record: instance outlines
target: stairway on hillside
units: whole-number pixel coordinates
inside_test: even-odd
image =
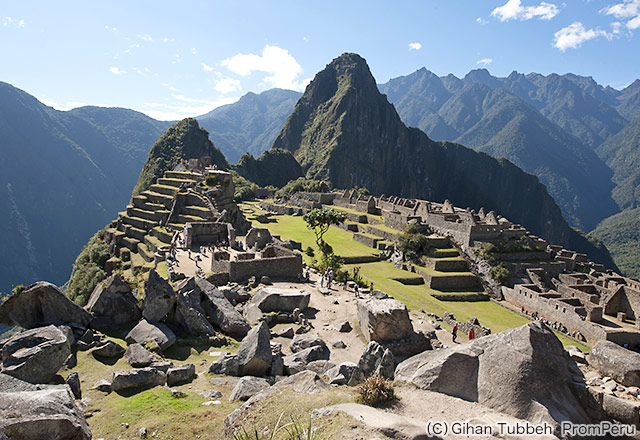
[[[122,270],[130,271],[129,275],[135,275],[138,271],[146,272],[154,267],[155,252],[160,248],[170,244],[173,234],[167,229],[182,229],[187,222],[211,221],[215,217],[205,197],[184,188],[203,181],[204,176],[199,173],[176,171],[167,171],[150,188],[139,195],[133,197],[125,212],[119,213],[118,219],[112,222],[106,229],[106,240],[113,244],[115,258],[122,260]]]

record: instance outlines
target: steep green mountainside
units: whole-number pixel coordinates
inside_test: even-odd
[[[306,89],[273,145],[293,152],[308,178],[328,180],[334,187],[351,188],[357,186],[368,188],[375,194],[395,194],[406,197],[417,197],[441,202],[448,198],[454,205],[494,210],[551,241],[589,254],[591,258],[612,267],[613,263],[606,250],[597,247],[568,226],[558,207],[535,176],[526,173],[505,159],[497,160],[458,144],[447,142],[434,142],[418,129],[407,128],[385,96],[380,94],[364,59],[355,54],[342,54],[318,73]]]
[[[459,142],[496,157],[505,157],[525,170],[538,176],[561,208],[564,215],[572,225],[584,230],[591,230],[603,219],[618,211],[611,197],[612,173],[589,146],[540,113],[546,108],[564,109],[562,102],[570,95],[579,95],[591,103],[596,100],[588,92],[607,98],[606,89],[599,90],[596,83],[583,77],[571,76],[575,82],[583,82],[584,90],[565,77],[557,91],[557,99],[551,99],[547,90],[540,86],[546,77],[530,77],[513,72],[508,78],[494,78],[485,69],[473,70],[462,81],[451,75],[442,79],[423,69],[407,76],[393,79],[380,87],[383,92],[387,92],[405,122],[416,125],[433,138]],[[438,107],[433,105],[433,98],[421,104],[424,96],[443,96],[442,87],[450,92],[448,99]],[[595,107],[604,106],[614,113],[612,108],[598,101]],[[434,90],[420,90],[423,86]],[[617,125],[613,124],[611,130],[617,129]]]
[[[208,131],[211,139],[231,163],[236,163],[244,153],[248,152],[255,156],[259,155],[270,147],[301,94],[295,91],[279,89],[271,89],[259,94],[247,93],[236,103],[219,107],[208,113],[196,118],[201,126]]]
[[[4,232],[0,238],[0,291],[9,291],[14,284],[26,284],[43,278],[61,285],[68,277],[75,257],[83,245],[94,232],[105,224],[126,204],[148,150],[163,130],[163,124],[136,112],[124,109],[82,108],[67,112],[60,112],[44,105],[32,96],[8,84],[0,82],[0,135],[3,157],[0,163],[0,229]]]
[[[616,108],[620,114],[628,120],[631,120],[640,117],[640,79],[636,79],[633,83],[624,89],[617,95],[616,102]]]
[[[597,148],[596,152],[614,172],[613,180],[616,184],[616,188],[613,192],[613,197],[621,209],[640,207],[640,116],[638,118],[632,121],[623,129],[618,133],[610,138]]]
[[[304,174],[300,165],[289,151],[278,149],[271,149],[264,152],[258,158],[254,158],[250,153],[245,153],[234,168],[241,176],[263,187],[269,185],[273,185],[280,188],[287,184],[290,181],[296,179]]]
[[[211,142],[207,131],[199,127],[197,120],[193,118],[186,118],[171,126],[153,145],[135,186],[132,195],[137,195],[146,190],[166,171],[173,170],[183,159],[198,158],[205,156],[211,157],[211,162],[221,169],[228,169],[229,165],[223,153]]]
[[[640,278],[640,241],[640,208],[628,209],[605,220],[593,231],[589,235],[604,243],[611,253],[617,265],[624,274],[636,278]]]

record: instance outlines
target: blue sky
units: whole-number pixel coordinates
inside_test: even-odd
[[[56,108],[66,109],[88,104],[132,108],[159,119],[170,120],[203,114],[220,105],[233,102],[248,91],[259,92],[274,87],[302,90],[313,75],[342,52],[356,52],[366,58],[379,84],[424,67],[439,75],[464,76],[469,70],[485,67],[494,75],[505,76],[514,70],[524,73],[574,73],[592,77],[601,84],[621,89],[640,77],[640,0],[572,0],[560,1],[521,0],[317,1],[200,1],[180,2],[150,1],[116,1],[106,2],[68,1],[0,2],[0,79],[24,90]]]

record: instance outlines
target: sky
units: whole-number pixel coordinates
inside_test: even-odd
[[[343,52],[356,52],[365,58],[379,84],[425,67],[439,76],[452,73],[460,78],[473,69],[486,68],[495,76],[508,76],[513,70],[523,73],[572,73],[593,77],[598,83],[621,90],[640,76],[640,0],[453,0],[379,1],[375,0],[207,1],[170,2],[159,0],[92,2],[85,1],[0,1],[0,79],[36,96],[41,102],[62,110],[88,105],[132,108],[162,121],[204,114],[221,105],[232,103],[248,92],[258,93],[274,87],[302,91],[315,74]]]

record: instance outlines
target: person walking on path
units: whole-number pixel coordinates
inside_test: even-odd
[[[468,339],[471,340],[473,340],[475,337],[475,332],[473,328],[472,327],[469,331],[468,335]]]
[[[456,322],[452,330],[452,340],[455,344],[457,342],[456,340],[457,336],[458,326]]]

